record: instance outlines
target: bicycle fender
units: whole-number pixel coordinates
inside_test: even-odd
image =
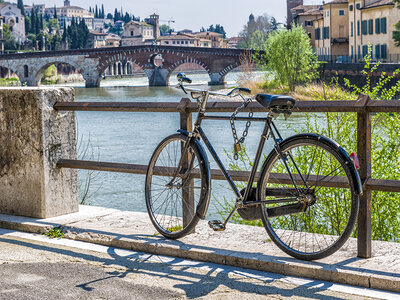
[[[327,137],[318,134],[310,133],[306,133],[302,134],[298,134],[282,141],[279,145],[282,145],[287,142],[297,139],[311,139],[318,140],[326,144],[331,146],[336,149],[341,157],[349,167],[355,191],[357,195],[361,195],[363,192],[361,180],[357,170],[356,170],[354,165],[348,153],[335,141]]]
[[[211,176],[208,157],[206,152],[204,148],[201,144],[199,140],[195,139],[192,139],[192,143],[194,143],[194,146],[198,149],[199,153],[202,158],[204,166],[205,166],[205,173],[206,179],[202,188],[202,198],[204,197],[205,200],[200,202],[197,206],[196,210],[196,214],[199,218],[204,220],[206,216],[208,209],[210,201],[211,180]],[[178,132],[188,137],[190,133],[187,131],[179,129]]]

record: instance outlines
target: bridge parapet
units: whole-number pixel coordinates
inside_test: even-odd
[[[184,47],[164,46],[135,46],[131,47],[105,48],[57,51],[35,52],[0,55],[0,66],[5,67],[15,72],[23,83],[29,86],[39,86],[44,72],[49,65],[62,63],[72,65],[84,77],[87,87],[99,87],[102,75],[109,66],[118,62],[123,61],[125,67],[127,62],[138,65],[146,74],[149,80],[149,86],[166,86],[173,71],[182,64],[189,63],[200,65],[210,75],[210,84],[224,84],[226,74],[240,65],[241,55],[253,54],[247,50],[235,49],[207,48]]]

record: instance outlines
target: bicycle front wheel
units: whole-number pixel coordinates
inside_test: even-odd
[[[270,237],[278,247],[291,256],[305,260],[321,259],[335,252],[344,244],[351,234],[355,224],[358,212],[358,196],[355,192],[353,179],[348,160],[344,159],[338,149],[339,146],[326,140],[322,140],[316,135],[300,135],[283,141],[280,145],[280,151],[273,151],[264,162],[258,187],[258,193],[259,199],[267,201],[262,206],[262,221]]]
[[[159,144],[154,152],[149,164],[146,177],[145,194],[148,213],[153,224],[159,233],[168,238],[174,239],[182,237],[192,232],[199,220],[199,216],[205,212],[203,211],[198,212],[198,209],[203,210],[207,210],[208,204],[204,206],[204,201],[209,201],[209,184],[206,161],[200,152],[195,142],[190,142],[185,153],[185,144],[188,138],[181,134],[175,134],[166,138]],[[182,156],[184,156],[184,162],[180,168],[179,165]]]

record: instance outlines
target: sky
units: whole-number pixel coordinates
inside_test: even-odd
[[[128,12],[143,19],[154,13],[160,14],[160,23],[169,25],[167,21],[172,19],[176,22],[170,24],[175,30],[190,29],[194,31],[199,31],[201,27],[207,27],[213,24],[222,24],[229,37],[237,36],[247,22],[250,14],[259,15],[267,14],[274,17],[280,22],[285,22],[286,18],[286,0],[184,0],[115,0],[111,1],[93,0],[71,0],[71,5],[79,6],[87,9],[91,6],[104,4],[106,13],[110,12],[113,13],[115,8],[122,9],[124,13]],[[63,5],[64,0],[24,0],[24,5],[39,4],[44,4],[50,7]],[[305,4],[320,4],[323,0],[305,0]]]

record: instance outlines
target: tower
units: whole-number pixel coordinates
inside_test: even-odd
[[[303,5],[303,0],[287,0],[287,27],[290,28],[290,26],[293,20],[292,16],[291,9],[296,7],[300,5]]]
[[[71,6],[70,3],[70,1],[69,0],[65,0],[64,2],[64,6]]]
[[[159,36],[160,38],[160,32],[159,19],[159,15],[158,15],[154,13],[154,14],[150,16],[149,22],[153,27],[154,33],[154,37],[156,40]]]

